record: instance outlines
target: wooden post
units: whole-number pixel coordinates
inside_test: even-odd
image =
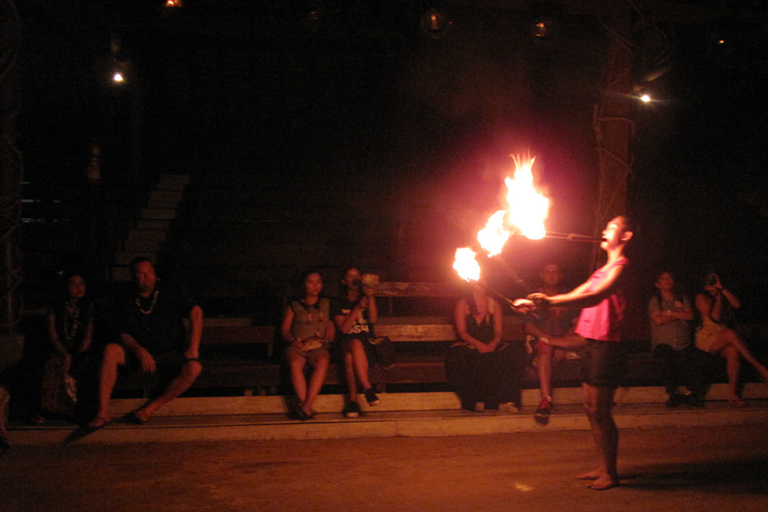
[[[20,193],[20,185],[22,174],[21,157],[16,145],[15,119],[19,109],[17,60],[21,39],[20,19],[12,0],[0,0],[0,241],[3,264],[1,289],[3,313],[0,323],[0,370],[20,359],[24,340],[16,332],[19,317],[17,295],[17,289],[20,278],[18,249],[16,243],[16,238],[21,206]]]
[[[595,212],[595,225],[594,234],[599,234],[611,218],[626,213],[628,182],[632,172],[630,146],[634,130],[634,124],[632,118],[632,84],[631,73],[633,62],[633,53],[630,46],[631,32],[631,10],[622,2],[614,2],[611,11],[611,26],[607,56],[603,67],[600,85],[601,98],[594,108],[594,125],[599,165],[598,196]],[[595,246],[592,260],[592,268],[598,267],[597,260],[600,255],[599,247]]]

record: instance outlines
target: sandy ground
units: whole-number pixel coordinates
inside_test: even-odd
[[[594,466],[595,452],[589,432],[551,432],[431,438],[406,438],[146,444],[119,445],[15,446],[0,460],[0,511],[27,512],[50,511],[218,511],[454,511],[467,510],[498,511],[692,511],[768,511],[768,438],[765,425],[713,428],[624,429],[620,444],[621,487],[601,492],[590,490],[573,476]]]

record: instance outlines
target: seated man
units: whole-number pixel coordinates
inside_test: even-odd
[[[550,415],[553,411],[551,392],[551,380],[553,363],[569,357],[579,357],[574,353],[558,346],[558,340],[573,334],[576,322],[579,316],[580,309],[553,308],[531,311],[527,316],[525,322],[526,333],[534,339],[533,348],[540,383],[541,401],[535,413],[535,420],[541,424],[548,424]],[[549,263],[544,266],[541,273],[542,285],[539,291],[549,296],[563,293],[561,286],[563,274],[558,263]]]
[[[94,420],[89,424],[90,428],[101,428],[112,420],[109,410],[111,394],[118,376],[118,367],[124,367],[131,371],[142,371],[157,375],[163,379],[164,391],[131,414],[134,422],[143,423],[160,407],[186,391],[201,373],[202,367],[198,360],[203,321],[203,311],[179,288],[157,279],[153,263],[146,258],[137,258],[130,264],[135,286],[134,292],[118,301],[116,314],[120,343],[111,343],[106,346],[100,372],[99,393],[99,410]],[[190,329],[188,337],[183,322],[185,317],[189,318]]]

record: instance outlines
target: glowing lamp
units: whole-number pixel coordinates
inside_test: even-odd
[[[420,18],[420,25],[423,33],[429,37],[434,39],[438,39],[444,36],[449,31],[452,26],[452,23],[444,11],[433,8],[426,11]]]

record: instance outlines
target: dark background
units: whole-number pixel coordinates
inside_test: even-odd
[[[597,84],[606,46],[606,19],[591,14],[577,2],[510,2],[343,1],[189,1],[178,11],[163,10],[161,1],[29,1],[17,2],[23,25],[21,112],[18,126],[27,182],[40,189],[83,179],[94,141],[103,147],[103,182],[145,179],[168,167],[201,174],[223,168],[263,173],[283,172],[286,162],[301,162],[292,180],[315,172],[312,162],[344,162],[366,171],[397,197],[430,195],[444,205],[444,221],[455,238],[446,245],[467,245],[495,208],[503,177],[511,168],[510,152],[535,154],[541,181],[554,202],[548,226],[553,231],[591,233],[598,177],[591,109],[600,96]],[[743,299],[743,319],[762,322],[768,303],[765,251],[768,220],[766,185],[766,31],[764,2],[683,1],[667,3],[700,15],[648,19],[648,12],[634,12],[635,80],[651,89],[660,101],[634,105],[633,173],[629,187],[629,210],[642,225],[634,246],[635,277],[641,294],[650,294],[656,272],[669,267],[690,296],[699,289],[702,274],[714,270]],[[515,239],[503,255],[527,279],[534,280],[542,259],[554,257],[566,262],[569,284],[577,284],[587,275],[591,246],[556,242],[545,245]],[[419,18],[429,7],[444,7],[454,24],[441,38],[430,37],[419,28]],[[558,20],[558,33],[542,42],[530,34],[530,23],[543,13]],[[109,71],[117,62],[126,70],[130,83],[118,88],[109,82]],[[727,13],[756,12],[756,21],[744,22],[741,16],[713,15],[713,5]],[[657,69],[665,72],[650,83],[642,77]]]

